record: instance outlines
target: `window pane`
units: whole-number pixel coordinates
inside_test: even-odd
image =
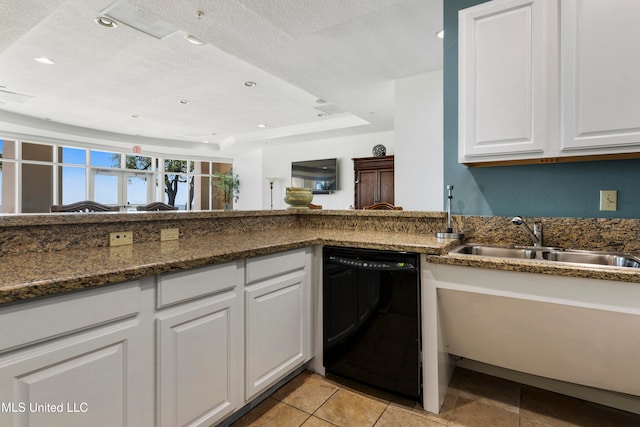
[[[187,161],[185,160],[181,160],[165,159],[164,163],[164,171],[167,172],[183,172],[183,173],[187,172]]]
[[[94,195],[95,201],[104,204],[118,205],[118,175],[104,174],[97,173],[95,176],[94,190],[95,197]]]
[[[16,164],[12,162],[0,162],[0,213],[17,213],[15,201]]]
[[[121,153],[105,152],[93,150],[91,152],[91,166],[95,167],[114,168],[120,168],[121,158]]]
[[[65,147],[59,147],[59,162],[65,164],[86,165],[86,151],[85,149]]]
[[[53,161],[53,146],[49,145],[22,142],[22,160],[29,160],[51,162]]]
[[[209,176],[195,176],[194,195],[194,201],[193,210],[210,210],[211,193],[210,178]]]
[[[148,203],[147,199],[147,195],[148,181],[152,179],[152,175],[146,176],[141,174],[139,175],[126,175],[127,183],[127,204],[132,205],[143,205]]]
[[[210,162],[204,162],[198,161],[196,162],[195,163],[194,172],[197,174],[210,174],[211,172],[210,166]]]
[[[126,168],[136,170],[151,170],[152,158],[146,156],[142,156],[126,155]]]
[[[15,148],[16,144],[15,141],[7,140],[1,140],[0,138],[0,158],[10,159],[14,159],[16,158],[15,153]]]
[[[165,174],[164,192],[165,194],[164,202],[176,207],[180,210],[186,210],[186,206],[188,195],[188,188],[186,175],[180,174]]]
[[[86,190],[86,168],[70,167],[60,167],[60,176],[62,181],[60,187],[60,198],[63,205],[85,200],[87,199]]]
[[[53,174],[53,165],[44,165],[22,164],[22,200],[21,213],[42,213],[49,212],[52,204]]]

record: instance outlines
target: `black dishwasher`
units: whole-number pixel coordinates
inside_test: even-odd
[[[420,400],[422,392],[421,381],[420,296],[418,254],[409,253],[326,246],[323,251],[323,363],[327,372]]]

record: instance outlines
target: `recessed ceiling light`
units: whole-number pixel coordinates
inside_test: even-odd
[[[317,116],[320,117],[324,117],[328,115],[325,113],[318,113]]]
[[[257,84],[255,82],[251,81],[245,81],[244,84],[246,87],[255,87]]]
[[[258,124],[257,126],[261,128],[265,128],[268,126],[265,124]]]
[[[49,58],[45,57],[35,57],[34,60],[39,63],[47,65],[51,65],[54,64],[54,61]]]
[[[131,117],[134,118],[139,118],[139,115],[135,114],[132,114]]]
[[[102,17],[97,17],[93,20],[99,25],[108,28],[115,28],[117,27],[117,23],[113,20],[107,17],[104,17],[100,16]]]
[[[179,103],[185,105],[190,103],[190,101],[188,100],[183,99],[183,100],[178,101],[181,102]]]
[[[206,42],[194,36],[189,34],[190,35],[185,36],[185,40],[190,43],[197,46],[203,46],[207,44]]]
[[[436,33],[436,36],[441,39],[444,39],[444,30],[441,30]]]

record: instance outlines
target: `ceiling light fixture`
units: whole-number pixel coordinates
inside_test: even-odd
[[[190,101],[185,99],[179,101],[181,105],[182,104],[185,105],[190,103]]]
[[[268,126],[265,124],[258,124],[257,126],[261,128],[265,128]]]
[[[325,113],[318,113],[317,116],[320,117],[325,117],[328,115]]]
[[[319,104],[326,104],[327,102],[326,100],[319,98],[314,101]]]
[[[94,20],[97,24],[106,28],[115,28],[117,27],[117,23],[113,20],[107,17],[100,16],[102,17],[96,17]]]
[[[53,65],[54,63],[54,61],[49,58],[45,57],[35,57],[34,60],[39,63],[47,65]]]
[[[190,43],[197,46],[203,46],[207,44],[206,42],[190,34],[186,36],[185,35],[185,40]]]
[[[251,81],[245,81],[244,84],[244,86],[249,87],[255,87],[257,84],[255,82]]]
[[[444,39],[444,30],[441,30],[436,33],[436,37],[440,39]]]

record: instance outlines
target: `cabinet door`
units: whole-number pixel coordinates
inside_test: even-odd
[[[308,328],[310,320],[307,300],[309,293],[306,288],[305,271],[301,270],[248,286],[245,290],[246,332],[246,401],[250,400],[304,363],[310,355],[307,354]]]
[[[230,292],[219,296],[210,298],[165,311],[157,315],[158,361],[158,392],[159,426],[212,425],[240,407],[242,403],[242,388],[241,365],[242,349],[241,302],[237,292]]]
[[[356,209],[360,209],[366,206],[373,205],[376,201],[377,179],[377,172],[373,170],[358,171],[357,192]]]
[[[552,2],[545,0],[499,0],[486,3],[461,11],[459,15],[459,162],[463,163],[538,157],[542,157],[548,143],[549,119],[556,116],[554,106],[547,101],[553,76],[551,61],[553,57],[550,50],[554,45],[549,43],[557,32],[557,25],[552,16],[557,15]]]
[[[565,155],[608,153],[640,151],[640,58],[637,53],[640,36],[640,2],[627,0],[612,0],[604,2],[596,0],[563,0],[561,13],[562,39],[562,57],[563,139],[562,148]]]
[[[129,320],[117,324],[90,330],[79,335],[61,338],[27,347],[0,357],[0,426],[62,426],[66,427],[103,426],[153,426],[152,407],[144,405],[145,397],[153,390],[151,376],[144,375],[142,371],[154,369],[147,358],[148,352],[141,349],[137,337],[137,320]]]
[[[378,171],[377,190],[377,198],[376,203],[383,202],[394,204],[394,169],[384,169]]]

